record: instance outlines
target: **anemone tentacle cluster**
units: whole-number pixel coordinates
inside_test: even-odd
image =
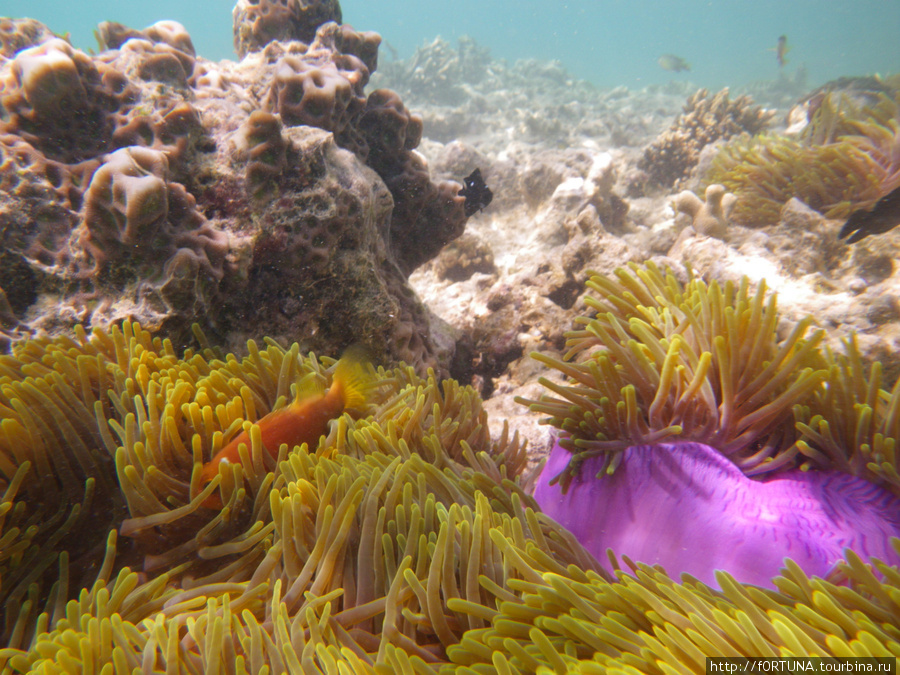
[[[595,276],[587,284],[596,294],[585,297],[592,314],[576,319],[577,329],[567,333],[569,351],[562,360],[537,353],[537,359],[567,375],[567,383],[541,379],[552,394],[527,402],[561,432],[533,494],[544,511],[576,534],[580,542],[601,559],[608,549],[642,562],[662,565],[670,574],[687,574],[714,586],[716,570],[726,570],[742,582],[771,587],[786,557],[808,574],[832,578],[837,563],[852,549],[865,560],[876,559],[893,566],[900,562],[891,539],[900,536],[900,503],[895,446],[900,430],[897,416],[900,394],[881,389],[881,370],[877,363],[866,376],[853,338],[846,342],[845,356],[820,348],[825,332],[811,329],[812,317],[801,320],[781,339],[775,299],[761,282],[754,294],[746,277],[738,284],[707,283],[692,277],[686,285],[649,263],[617,271],[615,278]]]
[[[744,134],[726,143],[716,155],[705,177],[707,184],[721,183],[738,197],[733,212],[735,220],[744,224],[763,225],[777,222],[782,208],[791,198],[799,199],[828,218],[844,219],[857,209],[871,209],[875,203],[900,185],[900,94],[896,90],[889,94],[881,93],[877,102],[868,106],[856,105],[844,95],[832,92],[821,95],[816,110],[809,112],[809,123],[797,138],[773,134]]]
[[[171,672],[219,672],[231,663],[235,672],[358,673],[536,673],[549,666],[559,672],[598,664],[649,673],[698,668],[700,655],[900,655],[900,608],[895,597],[900,580],[898,569],[874,562],[877,573],[853,555],[841,566],[849,587],[809,578],[790,564],[772,592],[739,584],[726,574],[718,576],[721,592],[689,578],[678,584],[659,570],[625,561],[610,574],[566,531],[541,512],[524,488],[525,449],[513,434],[491,441],[480,399],[471,388],[417,376],[411,368],[378,369],[378,390],[365,417],[341,416],[315,447],[281,447],[275,460],[262,448],[259,419],[291,398],[291,386],[303,377],[329,381],[334,360],[300,356],[299,348],[251,344],[243,361],[214,351],[199,332],[200,349],[177,356],[171,344],[130,323],[69,338],[25,340],[0,359],[0,524],[2,592],[7,617],[0,666],[4,673],[93,668],[94,663]],[[249,429],[251,447],[198,494],[200,467],[243,428]],[[221,510],[200,506],[213,489],[223,496]],[[824,430],[809,416],[808,427]]]
[[[534,357],[568,377],[566,384],[543,377],[542,384],[553,393],[537,401],[521,400],[549,416],[546,421],[565,433],[559,442],[574,454],[562,481],[576,474],[579,464],[590,457],[604,457],[602,470],[614,470],[625,447],[674,440],[696,441],[715,447],[750,477],[790,469],[836,469],[863,477],[898,494],[896,439],[900,437],[900,385],[889,391],[881,389],[881,365],[875,363],[867,375],[853,337],[845,341],[845,355],[822,347],[824,333],[809,316],[797,322],[782,340],[775,295],[768,292],[763,279],[754,291],[748,278],[722,285],[693,277],[684,285],[671,273],[649,264],[617,270],[614,278],[594,274],[586,284],[594,293],[583,298],[591,313],[576,319],[576,329],[567,333],[567,352],[562,360],[538,352]]]

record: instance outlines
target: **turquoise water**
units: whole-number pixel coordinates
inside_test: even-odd
[[[451,41],[466,33],[490,49],[494,58],[560,60],[572,74],[601,86],[638,86],[688,78],[694,83],[712,88],[779,77],[774,48],[779,35],[786,35],[791,49],[785,71],[789,75],[800,65],[807,69],[811,86],[840,76],[900,72],[900,0],[666,0],[617,0],[568,2],[525,0],[384,1],[348,0],[342,3],[344,21],[362,30],[377,30],[401,58],[409,57],[417,46],[439,35]],[[93,29],[101,20],[114,20],[140,29],[159,19],[176,19],[187,27],[200,54],[214,60],[233,57],[231,42],[231,2],[160,0],[150,3],[119,0],[94,0],[90,2],[35,0],[28,2],[0,1],[0,15],[38,18],[59,33],[70,32],[74,44],[82,48],[94,47]],[[691,73],[667,73],[656,64],[659,55],[673,53],[691,63]],[[388,50],[382,49],[382,58],[390,58]]]

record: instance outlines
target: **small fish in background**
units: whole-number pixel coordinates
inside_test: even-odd
[[[465,197],[465,204],[464,209],[466,217],[470,217],[482,209],[487,207],[491,203],[493,196],[492,192],[485,183],[480,172],[480,169],[476,168],[471,174],[464,179],[465,187],[458,192],[458,195]]]
[[[664,54],[658,58],[658,65],[665,70],[672,72],[691,71],[690,64],[680,57],[672,54]]]
[[[778,65],[781,69],[787,62],[785,57],[790,48],[787,44],[787,39],[786,35],[781,35],[777,41],[776,47],[772,48],[775,53]]]
[[[900,225],[900,186],[877,201],[871,210],[861,209],[853,212],[843,226],[838,236],[842,239],[849,236],[847,243],[851,244],[859,241],[867,236],[884,233]]]
[[[375,384],[369,363],[368,352],[362,345],[356,345],[347,349],[335,366],[331,386],[326,392],[310,384],[312,380],[303,380],[298,384],[294,403],[270,412],[258,421],[265,449],[272,457],[276,457],[281,444],[285,443],[291,448],[306,443],[311,451],[316,448],[320,437],[327,434],[329,423],[343,414],[347,409],[359,410],[365,407]],[[218,474],[220,463],[240,463],[239,446],[243,444],[250,448],[251,443],[248,431],[243,431],[202,467],[199,484],[202,489]],[[201,504],[207,508],[222,508],[222,500],[218,493],[213,493]]]

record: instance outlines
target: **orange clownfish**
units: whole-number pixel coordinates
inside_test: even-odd
[[[310,449],[315,449],[320,437],[327,434],[329,422],[341,416],[345,410],[364,408],[374,380],[369,368],[365,349],[360,347],[350,347],[336,364],[331,386],[325,393],[318,388],[298,386],[294,403],[268,413],[258,422],[264,447],[272,457],[276,457],[281,444],[287,444],[289,448],[306,443]],[[250,448],[251,443],[248,431],[243,431],[202,467],[199,484],[202,490],[218,473],[220,464],[240,462],[239,448],[242,443]],[[222,508],[221,496],[214,493],[201,504],[208,508]]]

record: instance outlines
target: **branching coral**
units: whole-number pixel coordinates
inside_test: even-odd
[[[637,166],[647,173],[649,184],[668,187],[687,176],[699,160],[700,151],[709,143],[743,133],[756,134],[767,126],[775,114],[754,105],[751,98],[743,95],[731,101],[727,87],[710,98],[707,89],[698,90],[687,100],[682,114],[677,117],[669,129],[659,136],[645,151]]]
[[[857,107],[848,99],[836,93],[827,93],[798,139],[775,135],[743,136],[725,145],[715,158],[705,179],[709,183],[721,183],[738,198],[732,217],[739,222],[758,225],[777,222],[782,206],[793,196],[829,218],[845,218],[854,210],[871,208],[880,198],[900,186],[900,93],[892,99],[884,94],[874,106]]]
[[[590,660],[656,673],[673,664],[690,664],[696,654],[847,654],[862,638],[874,656],[898,651],[900,609],[891,598],[900,580],[895,569],[879,566],[886,580],[878,581],[853,556],[843,568],[852,586],[840,589],[790,568],[776,594],[742,586],[722,574],[720,593],[695,582],[677,584],[657,570],[638,566],[609,577],[571,536],[539,511],[518,482],[526,457],[516,436],[490,440],[482,403],[469,387],[417,377],[411,369],[378,370],[380,387],[366,418],[340,417],[317,447],[281,448],[275,463],[262,448],[256,420],[291,397],[291,384],[304,377],[328,380],[333,360],[300,357],[298,347],[248,345],[249,357],[220,357],[205,345],[179,359],[171,346],[131,324],[66,339],[24,341],[0,361],[4,414],[0,467],[3,594],[23,559],[40,560],[42,574],[27,580],[27,596],[20,606],[7,605],[7,646],[0,651],[4,673],[111,663],[117,668],[216,673],[225,662],[236,672],[536,672],[540,666],[566,667]],[[93,504],[103,503],[109,523],[23,523],[41,508],[41,492],[66,479],[77,498],[93,490]],[[223,469],[204,492],[190,499],[202,462],[242,429],[249,428],[251,444],[240,462]],[[220,512],[199,506],[212,490],[221,490],[224,506]],[[34,391],[51,391],[56,410],[46,408]],[[76,568],[72,550],[91,548]],[[43,428],[36,415],[54,421]]]

